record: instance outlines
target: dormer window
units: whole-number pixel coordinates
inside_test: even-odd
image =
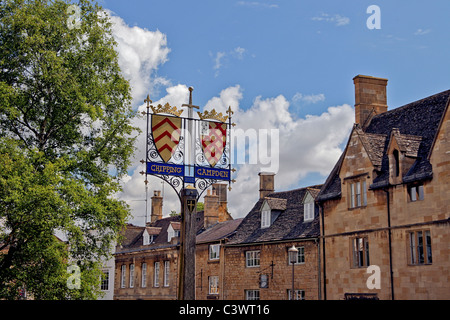
[[[309,222],[314,220],[315,216],[315,207],[314,198],[315,197],[310,193],[315,191],[311,189],[313,191],[308,190],[305,194],[304,198],[303,198],[304,218],[304,222]]]
[[[261,228],[266,228],[270,227],[271,223],[271,209],[267,199],[265,199],[261,208]]]
[[[271,211],[270,209],[268,210],[263,210],[261,213],[261,228],[266,228],[270,226],[271,222]]]
[[[148,245],[152,242],[150,240],[150,236],[147,231],[147,230],[144,230],[143,237],[143,245]]]
[[[168,236],[168,242],[171,242],[172,238],[179,237],[180,235],[180,230],[176,230],[179,228],[174,229],[173,223],[171,223],[168,228],[167,230]],[[178,222],[178,224],[177,227],[179,224]]]
[[[314,220],[314,202],[307,202],[309,203],[304,203],[304,222],[308,222]]]
[[[143,235],[143,245],[150,245],[154,240],[154,235],[150,235],[147,230],[144,230]]]
[[[271,226],[276,220],[281,213],[286,210],[286,206],[287,200],[285,199],[266,197],[261,207],[261,228],[267,228]]]

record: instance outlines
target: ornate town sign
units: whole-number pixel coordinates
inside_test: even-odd
[[[187,185],[191,185],[198,190],[198,199],[209,186],[218,181],[227,181],[231,187],[232,180],[231,175],[232,170],[230,159],[230,128],[235,125],[231,122],[232,109],[228,108],[227,115],[213,111],[197,112],[199,118],[194,118],[192,109],[199,107],[192,105],[192,87],[190,87],[189,104],[183,104],[182,107],[188,107],[188,117],[181,117],[183,111],[169,104],[153,106],[149,96],[143,101],[147,103],[147,111],[141,112],[147,116],[147,126],[146,159],[141,161],[146,163],[146,170],[143,174],[159,177],[173,187],[181,200],[181,191]]]

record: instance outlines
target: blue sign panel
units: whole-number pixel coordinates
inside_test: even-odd
[[[174,164],[163,163],[147,162],[147,174],[157,174],[166,175],[179,176],[183,177],[184,175],[184,165],[180,165]]]
[[[194,177],[186,176],[185,177],[184,182],[187,183],[195,183],[195,179]]]
[[[223,180],[230,181],[230,170],[228,169],[213,168],[203,167],[196,167],[195,170],[195,178],[212,179]]]

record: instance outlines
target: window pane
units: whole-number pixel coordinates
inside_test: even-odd
[[[369,252],[369,243],[367,238],[365,238],[365,253],[366,261],[365,266],[369,266],[370,265]]]
[[[416,256],[415,239],[415,233],[410,233],[410,246],[411,262],[412,264],[416,264],[417,262]]]
[[[126,279],[125,281],[126,273],[126,265],[122,265],[121,268],[121,288],[125,288],[125,283]]]
[[[417,189],[418,189],[418,199],[420,200],[424,200],[424,189],[423,185],[419,185]]]
[[[168,261],[164,261],[164,285],[165,287],[169,286],[169,276],[170,266],[170,262]]]
[[[155,287],[159,287],[159,262],[155,262],[154,269],[154,285]]]
[[[362,184],[362,188],[363,200],[363,205],[366,206],[367,204],[367,196],[366,185],[366,181],[364,180]]]
[[[297,248],[298,250],[297,263],[304,263],[305,261],[304,251],[304,247],[299,247]]]
[[[131,264],[130,267],[130,272],[129,287],[132,288],[134,287],[134,264]]]
[[[425,231],[426,238],[426,242],[427,258],[427,263],[432,263],[432,253],[431,242],[431,238],[430,231]]]
[[[417,200],[416,187],[411,187],[410,191],[410,195],[411,201],[415,201]]]
[[[418,245],[417,243],[418,249],[418,262],[419,264],[423,264],[424,262],[425,256],[424,258],[423,239],[423,233],[422,231],[418,231],[417,234],[417,239]]]
[[[355,207],[355,192],[354,188],[355,188],[354,184],[351,184],[350,187],[350,207],[353,208]]]
[[[102,270],[103,274],[101,280],[101,290],[109,290],[109,270]]]
[[[356,185],[356,206],[361,206],[361,193],[360,182],[357,182]]]
[[[141,268],[141,287],[146,287],[146,283],[147,283],[146,279],[147,275],[146,272],[147,274],[147,265],[146,263],[142,263]]]

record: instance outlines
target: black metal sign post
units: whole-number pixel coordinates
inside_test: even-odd
[[[182,190],[182,201],[183,205],[182,210],[181,239],[180,243],[179,270],[178,300],[195,300],[195,274],[196,224],[196,208],[198,192],[194,187],[188,186]]]
[[[197,227],[196,222],[196,204],[203,192],[210,186],[218,181],[225,181],[229,183],[229,191],[233,181],[230,173],[236,171],[231,168],[230,146],[231,128],[235,124],[231,122],[232,109],[228,108],[226,116],[214,110],[210,111],[198,112],[199,119],[193,117],[193,108],[199,108],[192,104],[192,87],[190,87],[189,104],[183,104],[183,107],[188,107],[188,118],[181,117],[182,111],[168,104],[153,106],[149,96],[143,101],[147,103],[147,111],[142,112],[147,118],[146,160],[140,161],[146,164],[146,171],[141,173],[146,175],[145,184],[148,183],[147,174],[153,175],[167,182],[175,191],[181,201],[181,219],[182,217],[180,240],[178,299],[183,300],[195,300],[195,244]],[[154,113],[150,114],[150,108]]]

